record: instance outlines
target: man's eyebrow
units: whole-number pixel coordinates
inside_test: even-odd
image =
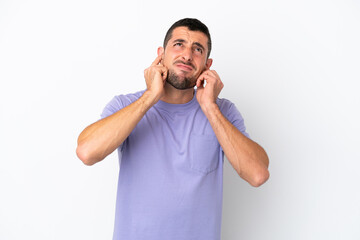
[[[204,46],[198,42],[194,42],[194,46],[195,45],[203,49],[204,50],[205,50]]]
[[[183,39],[175,39],[173,42],[173,43],[178,42],[182,42],[180,43],[185,42],[187,42]]]
[[[186,40],[182,39],[177,39],[173,40],[173,43],[180,42],[181,43],[188,42]],[[198,42],[194,42],[193,45],[195,45],[203,49],[204,51],[205,49],[205,48],[202,44]]]

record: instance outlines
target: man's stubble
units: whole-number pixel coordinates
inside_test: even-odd
[[[173,71],[174,70],[169,69],[169,71],[168,76],[166,80],[170,85],[179,90],[183,90],[193,88],[196,84],[196,77],[192,76],[193,77],[180,76]]]

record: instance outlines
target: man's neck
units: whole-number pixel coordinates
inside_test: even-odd
[[[177,104],[183,104],[188,102],[192,100],[194,96],[195,90],[192,88],[181,90],[175,88],[168,83],[166,82],[164,88],[165,86],[165,95],[159,100],[166,102],[166,103]]]

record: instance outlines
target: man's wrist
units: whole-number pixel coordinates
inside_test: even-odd
[[[141,98],[142,98],[142,104],[148,108],[149,109],[159,101],[160,97],[158,97],[148,90],[146,90],[143,94]]]
[[[213,114],[217,112],[218,111],[220,111],[218,105],[217,106],[216,102],[210,102],[212,103],[202,104],[201,107],[205,115],[208,117]]]

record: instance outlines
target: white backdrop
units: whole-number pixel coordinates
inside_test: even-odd
[[[91,167],[84,166],[75,154],[77,135],[89,124],[97,120],[104,106],[115,95],[144,89],[143,70],[156,58],[156,48],[162,44],[165,33],[172,23],[183,17],[196,17],[208,25],[213,39],[213,69],[217,70],[225,85],[220,97],[231,99],[241,112],[250,135],[266,149],[270,158],[270,180],[259,188],[253,188],[236,175],[229,163],[225,160],[222,240],[350,239],[360,239],[360,156],[359,152],[360,116],[359,108],[360,52],[360,2],[355,0],[255,1],[211,1],[207,0],[174,2],[164,1],[125,1],[106,0],[100,1],[70,0],[58,1],[36,0],[0,0],[0,137],[1,145],[0,164],[0,239],[112,239],[118,167],[116,154],[110,155],[106,160]]]

